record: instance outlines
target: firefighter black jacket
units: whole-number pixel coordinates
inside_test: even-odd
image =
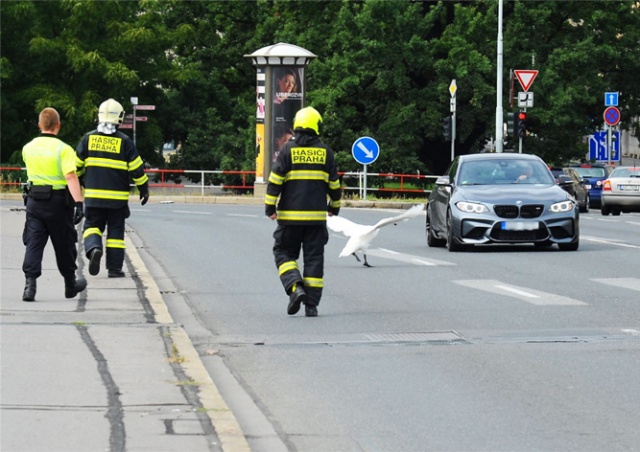
[[[109,135],[94,130],[85,135],[76,148],[76,164],[78,175],[82,177],[85,189],[85,205],[89,207],[102,208],[120,208],[127,205],[129,197],[131,180],[137,186],[140,191],[148,191],[148,177],[144,171],[144,165],[132,140],[126,135],[119,131]]]
[[[337,168],[332,150],[320,141],[317,135],[303,131],[296,131],[296,136],[294,140],[287,142],[279,153],[269,177],[265,201],[265,214],[270,216],[277,211],[277,219],[280,224],[320,225],[326,223],[326,216],[328,211],[337,215],[340,209],[341,191]]]

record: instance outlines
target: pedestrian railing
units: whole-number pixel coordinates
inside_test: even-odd
[[[166,194],[177,193],[175,194],[223,195],[245,193],[252,193],[254,189],[255,171],[231,170],[201,170],[155,169],[151,168],[145,170],[149,178],[149,186]],[[341,185],[344,191],[364,199],[367,192],[376,193],[380,196],[404,195],[411,194],[429,194],[437,176],[433,175],[386,173],[340,172]],[[22,167],[2,166],[0,170],[0,190],[4,192],[18,189],[27,179],[26,169]]]

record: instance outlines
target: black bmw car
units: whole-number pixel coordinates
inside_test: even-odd
[[[477,245],[496,243],[516,244],[531,243],[540,246],[558,245],[561,250],[574,251],[579,248],[579,209],[575,199],[559,186],[544,161],[537,156],[525,154],[493,153],[457,156],[445,175],[439,177],[428,199],[426,219],[427,244],[431,247],[447,247],[449,251],[461,251]]]

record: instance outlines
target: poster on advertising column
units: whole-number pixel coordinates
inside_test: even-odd
[[[264,152],[265,148],[264,135],[265,107],[265,84],[266,76],[265,69],[261,67],[257,67],[256,92],[256,182],[264,182]]]
[[[273,74],[273,85],[272,114],[273,126],[271,130],[273,131],[272,154],[271,156],[272,162],[276,159],[279,152],[282,147],[289,139],[293,137],[293,120],[296,112],[303,107],[304,87],[304,68],[291,66],[274,67]]]

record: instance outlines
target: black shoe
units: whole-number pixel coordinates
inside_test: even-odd
[[[317,306],[307,305],[305,307],[305,316],[308,317],[314,317],[318,316],[318,313]]]
[[[121,270],[108,270],[108,277],[111,278],[116,278],[125,277],[125,273]]]
[[[99,248],[95,248],[90,252],[89,265],[89,274],[94,276],[98,274],[100,270],[100,261],[103,254],[103,250]]]
[[[23,301],[30,302],[35,301],[36,287],[36,278],[26,278],[25,286],[22,298]]]
[[[65,297],[69,299],[74,298],[77,294],[81,292],[86,288],[87,284],[86,280],[84,278],[80,278],[76,280],[75,277],[73,279],[69,279],[65,281]]]
[[[288,315],[295,315],[299,310],[301,305],[306,299],[306,293],[302,285],[303,284],[294,284],[294,285],[290,294],[290,300],[287,311]]]

